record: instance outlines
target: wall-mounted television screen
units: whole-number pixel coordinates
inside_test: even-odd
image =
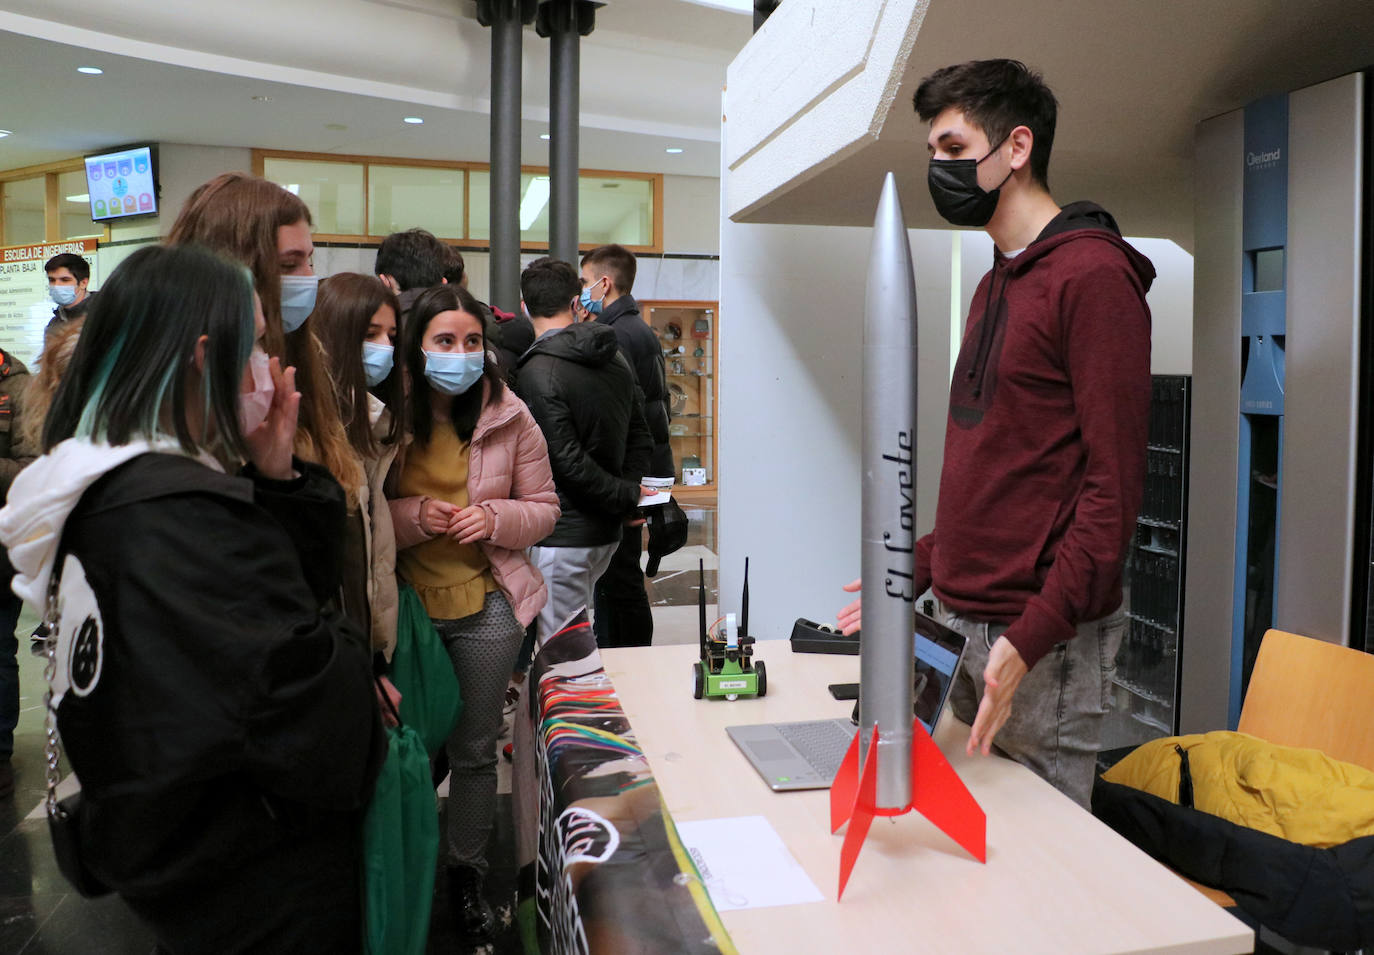
[[[85,158],[85,167],[92,220],[105,221],[157,214],[157,198],[155,156],[152,145],[130,147]]]

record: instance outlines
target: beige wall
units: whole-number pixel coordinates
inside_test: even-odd
[[[664,249],[666,253],[695,253],[718,254],[720,249],[720,179],[713,177],[681,176],[668,175],[664,179]]]

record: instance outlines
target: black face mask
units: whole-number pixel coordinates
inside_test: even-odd
[[[998,186],[990,191],[983,190],[978,183],[977,170],[980,164],[995,153],[1006,140],[1005,137],[981,159],[930,160],[928,171],[928,186],[937,211],[953,225],[978,227],[985,226],[994,215],[1000,196],[1000,189],[1011,176],[1011,169]]]

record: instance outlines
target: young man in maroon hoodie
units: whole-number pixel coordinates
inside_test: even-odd
[[[945,67],[923,80],[915,95],[915,110],[929,126],[929,187],[938,211],[954,225],[983,227],[995,242],[994,262],[975,292],[952,382],[935,530],[917,543],[915,593],[932,586],[942,620],[970,638],[964,664],[950,697],[955,714],[973,725],[967,748],[989,754],[993,744],[1086,807],[1089,803],[1103,718],[1111,706],[1111,677],[1124,629],[1121,569],[1143,493],[1150,396],[1150,316],[1145,296],[1155,273],[1149,261],[1123,241],[1110,213],[1087,201],[1060,207],[1048,192],[1048,163],[1057,114],[1057,101],[1040,77],[1015,60],[986,60]],[[846,632],[859,627],[858,601],[839,614]]]

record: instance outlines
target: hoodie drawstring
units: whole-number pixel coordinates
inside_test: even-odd
[[[995,335],[997,319],[1002,310],[1002,304],[1010,277],[1004,277],[1000,289],[997,289],[998,271],[1006,271],[995,269],[981,320],[979,340],[973,361],[967,373],[967,379],[973,383],[972,397],[976,399],[981,396],[986,374],[986,369]]]

